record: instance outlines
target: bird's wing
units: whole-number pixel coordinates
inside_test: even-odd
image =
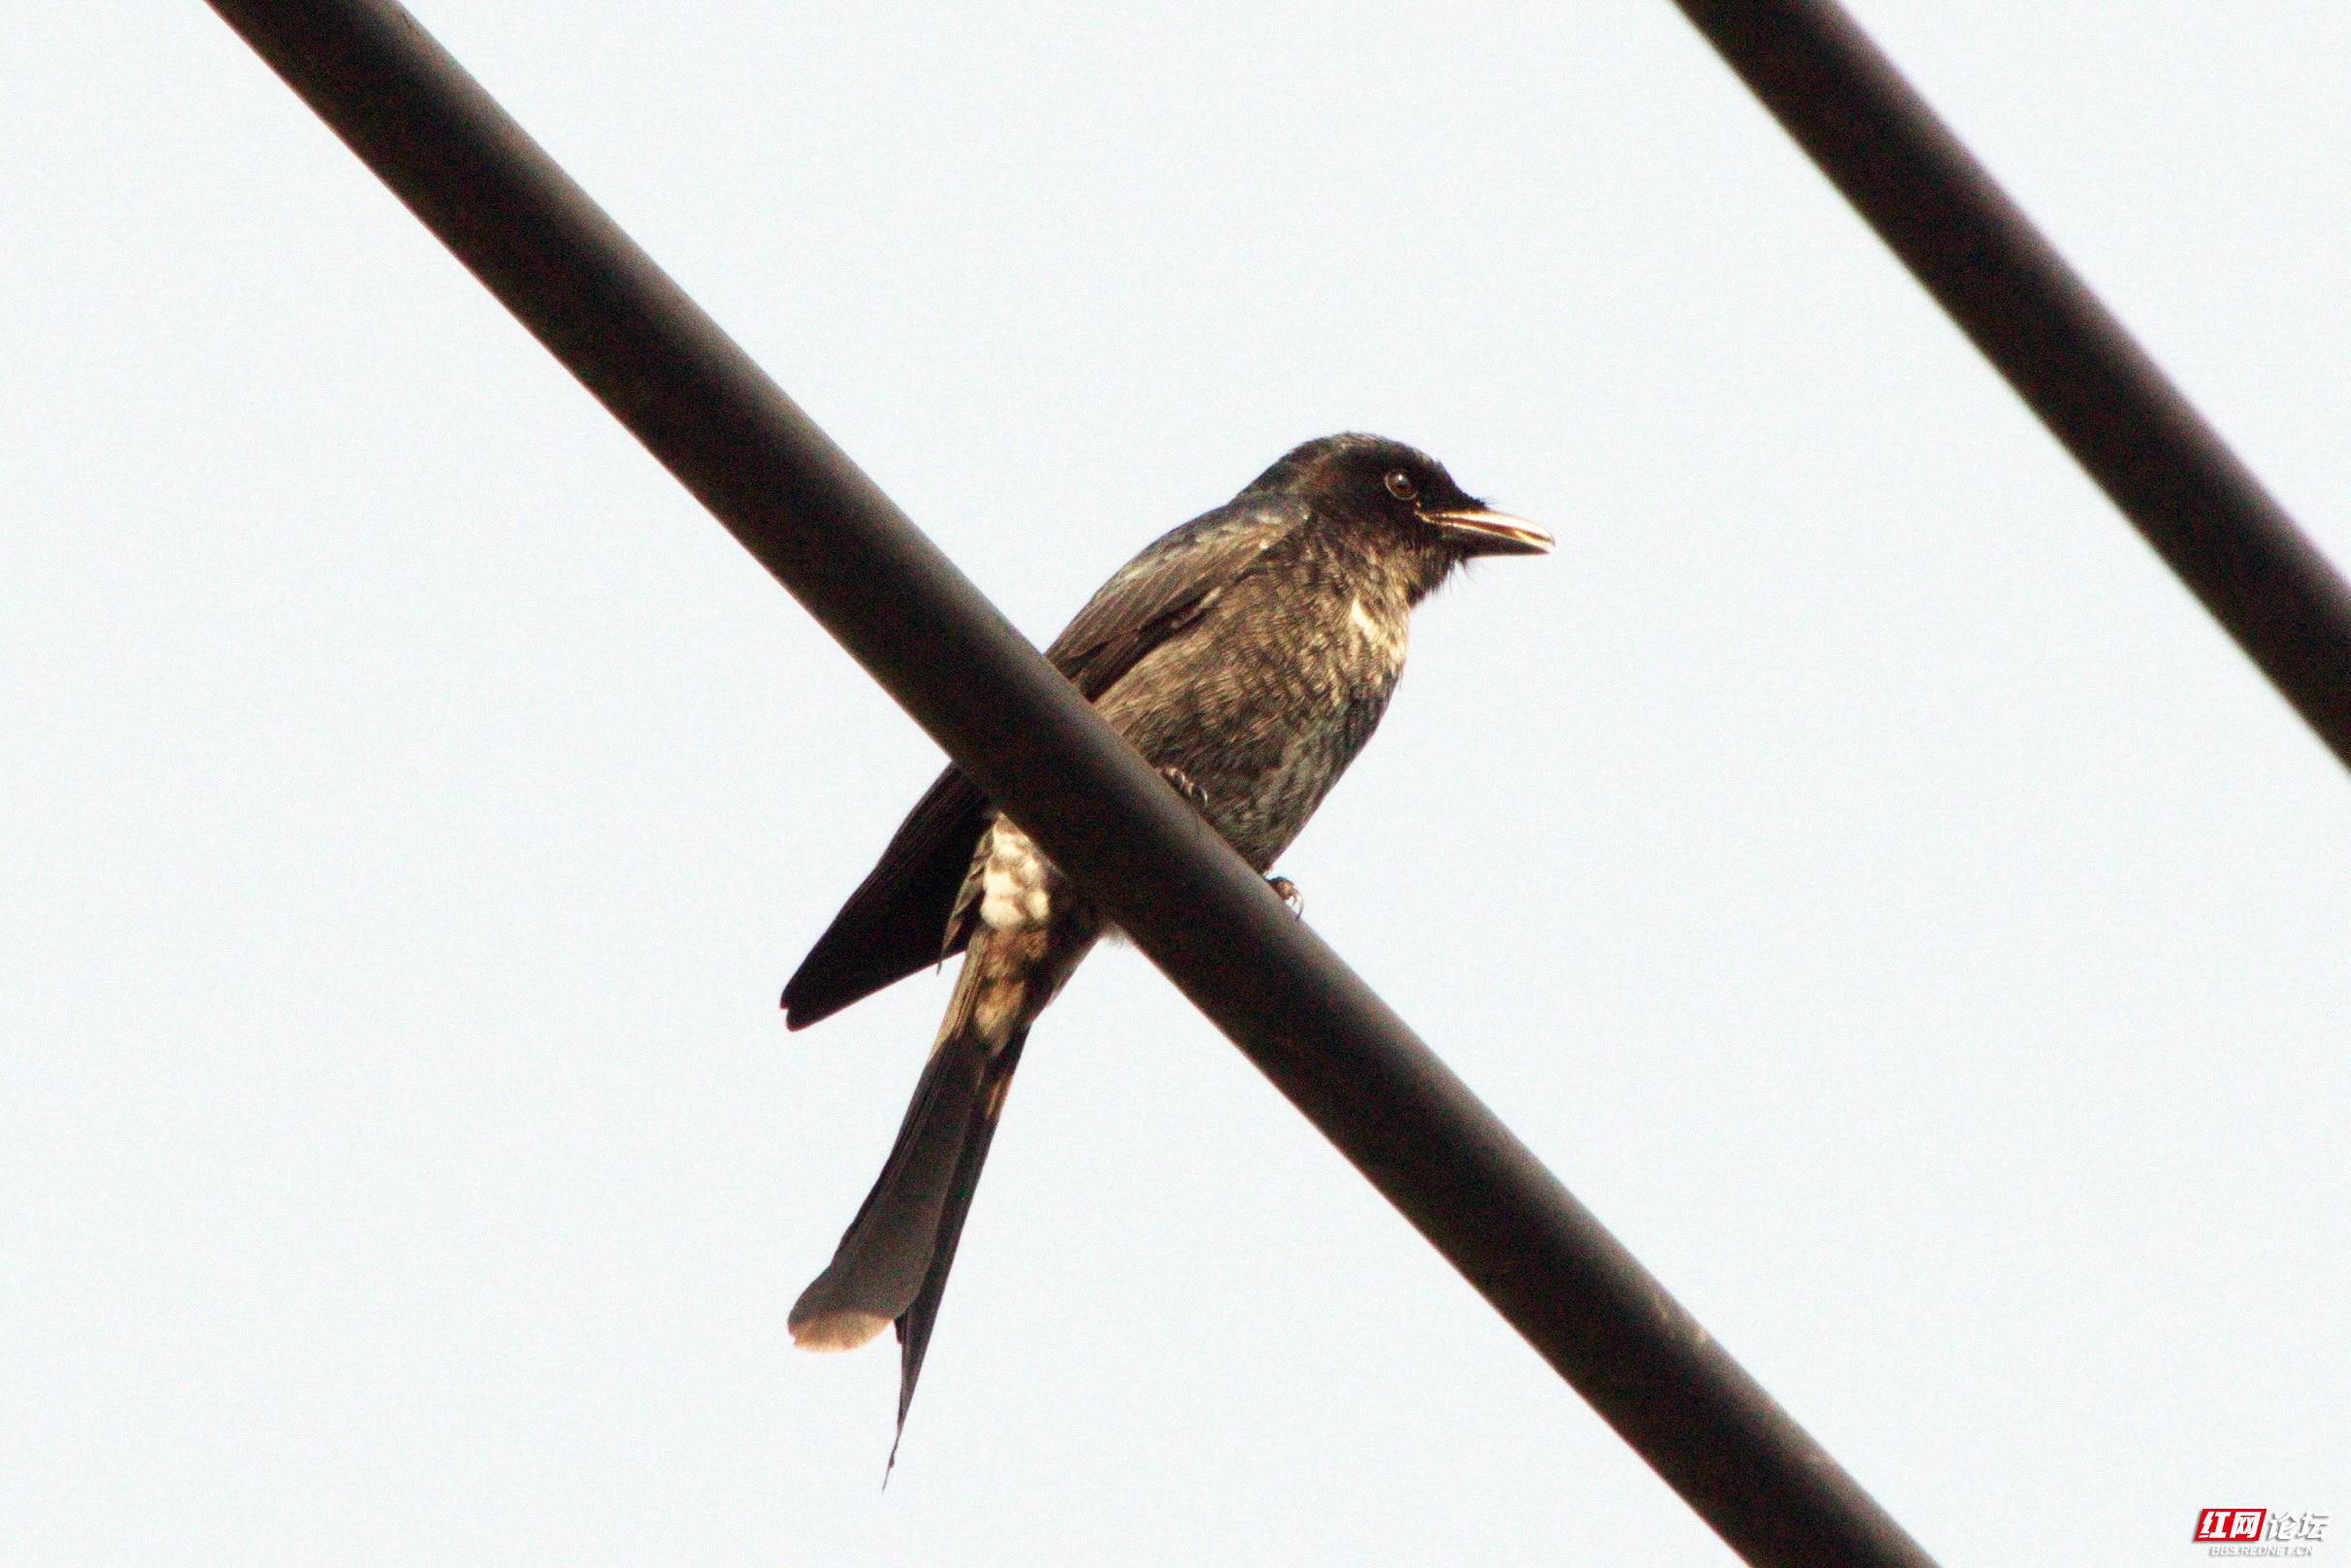
[[[962,949],[969,932],[949,930],[956,899],[992,809],[976,785],[951,766],[916,804],[868,874],[808,954],[782,993],[788,1028],[800,1029]],[[1214,510],[1164,535],[1111,577],[1047,650],[1047,659],[1090,700],[1097,699],[1145,655],[1197,618],[1272,545],[1307,518],[1304,506],[1285,499],[1249,497]]]
[[[783,991],[787,1028],[801,1029],[925,966],[938,964],[964,944],[947,941],[949,920],[976,845],[989,821],[991,808],[977,786],[954,767],[948,767],[908,814],[877,863],[805,958]]]
[[[1272,546],[1308,517],[1304,505],[1289,499],[1250,497],[1229,504],[1179,527],[1156,541],[1111,577],[1047,649],[1047,659],[1091,700],[1096,700],[1147,654],[1199,617]]]

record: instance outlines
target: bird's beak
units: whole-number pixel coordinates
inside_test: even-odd
[[[1554,548],[1553,536],[1524,518],[1482,508],[1450,511],[1420,511],[1421,520],[1445,534],[1468,554],[1544,554]]]

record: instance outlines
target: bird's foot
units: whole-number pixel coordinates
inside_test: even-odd
[[[1289,907],[1295,918],[1302,919],[1304,906],[1302,895],[1294,882],[1284,876],[1267,877],[1267,885]]]
[[[1161,777],[1203,816],[1207,815],[1209,803],[1206,792],[1181,768],[1168,765],[1158,769]]]

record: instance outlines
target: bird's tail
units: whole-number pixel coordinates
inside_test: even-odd
[[[959,1237],[1034,1012],[1020,966],[992,962],[984,941],[966,961],[944,1022],[884,1168],[842,1238],[832,1261],[800,1297],[788,1320],[795,1342],[805,1349],[839,1352],[863,1345],[895,1321],[901,1347],[901,1388],[897,1421],[901,1432]]]

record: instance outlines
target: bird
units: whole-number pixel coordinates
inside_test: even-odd
[[[1047,649],[1046,659],[1262,876],[1268,873],[1381,721],[1405,664],[1409,611],[1473,557],[1550,552],[1548,532],[1471,498],[1437,460],[1400,441],[1351,432],[1294,447],[1224,504],[1166,533],[1113,574]],[[854,1350],[895,1323],[900,1350],[900,1384],[892,1466],[979,1174],[1032,1024],[1108,928],[1103,915],[959,768],[950,766],[926,792],[783,990],[787,1028],[800,1029],[918,970],[964,955],[945,1014],[887,1162],[828,1264],[797,1300],[788,1320],[794,1342],[814,1352]],[[1292,883],[1268,877],[1296,912],[1303,907]]]

